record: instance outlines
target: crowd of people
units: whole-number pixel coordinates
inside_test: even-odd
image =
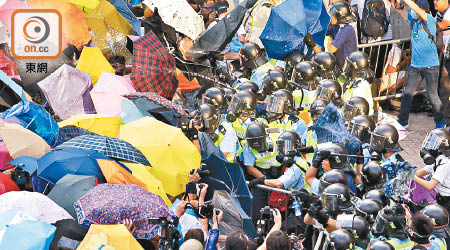
[[[449,213],[450,209],[450,130],[449,81],[447,49],[439,46],[448,42],[445,33],[450,23],[449,1],[435,0],[433,9],[437,14],[433,18],[428,0],[346,0],[315,1],[325,8],[330,18],[325,41],[318,41],[316,35],[306,32],[303,38],[304,49],[290,51],[281,59],[269,58],[260,35],[271,10],[289,0],[228,1],[224,0],[187,0],[189,6],[203,18],[205,33],[212,29],[243,1],[247,7],[246,14],[219,51],[205,53],[193,50],[196,41],[181,33],[169,34],[156,9],[149,8],[144,1],[127,1],[131,11],[141,21],[146,33],[154,33],[176,61],[176,86],[146,86],[173,103],[182,106],[187,115],[176,115],[179,127],[202,155],[202,165],[189,173],[185,191],[177,196],[170,196],[172,215],[165,220],[158,219],[159,235],[152,240],[137,238],[141,249],[211,250],[216,249],[238,250],[325,249],[339,250],[356,249],[384,250],[401,249],[450,249]],[[415,90],[423,79],[426,83],[426,93],[432,108],[435,126],[424,139],[420,153],[424,166],[413,166],[400,155],[401,130],[408,128],[410,111]],[[226,185],[224,180],[209,176],[213,168],[205,161],[211,146],[224,167],[238,169],[233,178],[243,177],[243,186],[252,194],[244,199],[241,194],[231,193],[233,204],[238,212],[211,206],[212,193],[216,194],[213,183]],[[373,98],[374,79],[402,71],[405,76],[400,111],[396,120],[384,114]],[[405,28],[410,30],[410,55],[395,46],[377,48],[389,58],[375,58],[384,61],[374,65],[372,54],[358,50],[358,44],[404,38]],[[383,5],[386,12],[380,14],[387,22],[382,37],[368,36],[366,17],[369,3]],[[41,173],[27,173],[23,165],[12,166],[1,173],[16,183],[20,191],[34,191],[32,178]],[[76,66],[83,50],[95,44],[90,43],[69,45],[63,52],[64,60],[71,65]],[[131,70],[123,55],[111,55],[107,57],[117,76],[128,76]],[[132,235],[140,222],[124,217],[122,223]],[[78,249],[81,240],[72,248],[62,242],[56,249]],[[33,96],[33,100],[40,102],[46,98]],[[98,249],[115,249],[103,244]],[[230,232],[228,225],[240,228]],[[48,184],[41,193],[48,194]],[[8,50],[5,42],[0,49]],[[251,205],[247,210],[243,200]],[[244,226],[244,215],[249,218]],[[402,81],[400,75],[393,81]],[[106,208],[99,213],[109,213]]]

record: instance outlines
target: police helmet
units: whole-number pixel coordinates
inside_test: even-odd
[[[280,155],[294,157],[297,153],[297,149],[301,147],[302,146],[301,139],[301,138],[296,132],[292,131],[285,131],[278,137],[277,144],[278,154]]]
[[[264,57],[260,47],[257,44],[249,42],[250,43],[246,43],[241,47],[240,52],[240,56],[242,64],[245,68],[250,69],[254,69],[266,63],[268,60]]]
[[[329,11],[330,16],[334,16],[337,20],[338,24],[348,24],[356,21],[355,17],[352,13],[349,4],[345,1],[339,1],[334,3],[330,6]]]
[[[333,80],[326,79],[320,81],[316,91],[316,99],[323,99],[329,101],[327,102],[339,103],[341,102],[342,88],[340,84],[335,80]]]
[[[321,143],[317,145],[317,152],[324,151],[329,151],[332,153],[331,154],[328,158],[330,165],[331,169],[342,169],[347,166],[347,151],[344,146],[338,143],[332,143],[328,142],[326,143]]]
[[[263,152],[267,150],[267,145],[266,141],[267,135],[265,127],[261,122],[255,121],[250,124],[247,129],[245,137],[247,143],[249,147],[256,150],[260,152]]]
[[[384,190],[380,189],[374,189],[376,190],[371,190],[364,194],[363,199],[372,199],[378,202],[383,206],[384,206],[388,205],[389,201],[384,192]]]
[[[450,237],[450,230],[448,225],[449,221],[449,214],[446,208],[442,207],[441,205],[435,204],[431,204],[422,209],[421,212],[425,215],[429,217],[433,220],[434,228],[434,232],[432,233],[442,238],[446,238]]]
[[[353,249],[355,242],[353,235],[351,233],[344,229],[339,229],[332,232],[331,233],[329,237],[330,241],[330,246],[332,250],[346,250]]]
[[[323,207],[328,211],[335,214],[341,211],[348,209],[352,206],[350,191],[346,185],[340,183],[332,184],[325,188],[321,194],[321,198]]]
[[[206,90],[203,96],[203,103],[205,103],[213,105],[219,110],[223,108],[226,103],[225,96],[225,91],[222,89],[217,87],[213,87]]]
[[[273,92],[268,99],[267,106],[266,110],[269,116],[274,117],[278,117],[284,114],[291,114],[294,108],[294,101],[292,93],[288,91],[285,89],[280,89]]]
[[[358,115],[369,115],[369,104],[365,98],[357,96],[351,98],[344,104],[343,109],[343,115],[344,121],[349,121]]]
[[[326,52],[319,52],[312,57],[312,62],[316,64],[318,69],[319,74],[322,78],[323,79],[337,79],[340,73],[337,64],[336,58],[332,53]]]
[[[405,215],[406,215],[404,208],[400,205],[396,205],[394,206],[387,206],[380,210],[378,214],[372,227],[372,233],[377,237],[381,235],[389,237],[401,239],[405,239],[408,237],[405,230],[406,226],[406,219]]]
[[[367,142],[371,141],[370,140],[371,132],[375,129],[376,125],[374,120],[370,117],[366,115],[360,115],[356,116],[350,121],[349,128],[350,133],[362,141]]]
[[[318,119],[329,103],[329,102],[323,99],[316,99],[311,105],[309,111],[314,124]]]
[[[320,186],[319,190],[323,190],[324,189],[330,185],[335,183],[339,183],[343,184],[347,186],[348,184],[348,180],[346,175],[342,170],[338,169],[330,169],[332,170],[326,172],[321,176],[319,180],[320,182]]]
[[[237,118],[237,116],[242,115],[244,115],[248,117],[254,117],[256,113],[256,103],[257,103],[255,94],[249,91],[238,91],[233,97],[230,103],[228,113],[226,117],[226,119],[230,122],[234,122]]]
[[[318,85],[318,79],[317,81],[318,74],[317,65],[309,61],[304,61],[295,65],[293,75],[293,81],[299,84],[301,87],[310,91],[316,89]]]
[[[395,248],[389,243],[385,241],[378,240],[376,241],[372,241],[369,245],[370,250],[395,250]]]
[[[245,82],[241,84],[240,84],[237,89],[240,91],[250,91],[254,93],[255,95],[258,92],[259,88],[257,84],[253,82]]]
[[[345,60],[344,64],[343,69],[344,74],[348,77],[358,77],[366,79],[373,77],[373,72],[370,68],[369,58],[367,54],[365,52],[359,51],[355,51],[350,54]]]
[[[372,199],[363,199],[356,205],[355,210],[355,214],[364,218],[372,225],[374,223],[379,211],[383,208],[381,204],[378,202]]]
[[[369,161],[362,167],[361,172],[361,177],[362,181],[367,187],[371,189],[375,189],[381,186],[384,182],[384,173],[380,166],[380,164],[376,161]]]
[[[383,152],[387,151],[398,152],[403,150],[399,143],[399,135],[397,129],[393,125],[387,124],[383,124],[376,127],[371,135],[370,144],[370,151]]]

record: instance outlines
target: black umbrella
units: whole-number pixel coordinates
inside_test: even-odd
[[[0,80],[0,112],[3,112],[18,103],[22,101],[22,98],[15,92],[4,82]]]
[[[67,219],[58,221],[53,224],[57,228],[53,239],[49,249],[51,250],[55,250],[59,247],[66,247],[70,249],[76,249],[78,245],[84,238],[88,231],[88,229],[78,224],[76,220],[70,219]]]

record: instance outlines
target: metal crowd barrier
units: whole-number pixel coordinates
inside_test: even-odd
[[[371,67],[374,70],[375,76],[372,82],[372,92],[373,100],[377,102],[390,99],[399,98],[402,96],[402,92],[403,86],[406,82],[408,68],[410,64],[410,60],[406,63],[406,51],[411,48],[410,38],[384,41],[362,44],[358,44],[358,50],[363,51],[369,55]],[[405,62],[406,64],[393,73],[386,73],[386,68],[387,64],[391,64],[395,57],[388,58],[389,53],[394,46],[395,45],[401,50],[400,62]],[[416,91],[416,94],[425,92],[425,90],[420,91]]]

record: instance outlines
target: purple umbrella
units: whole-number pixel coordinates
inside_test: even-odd
[[[167,206],[161,197],[145,190],[136,185],[116,184],[100,184],[90,191],[79,200],[74,203],[75,210],[77,215],[79,224],[88,227],[92,224],[116,224],[120,223],[125,219],[132,219],[136,226],[136,231],[133,235],[137,238],[151,240],[158,234],[158,229],[156,225],[150,225],[147,219],[172,216],[171,215]]]

